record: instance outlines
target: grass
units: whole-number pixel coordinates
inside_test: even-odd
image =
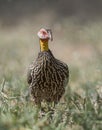
[[[69,84],[66,88],[66,92],[61,101],[56,106],[52,111],[47,111],[43,113],[34,105],[29,94],[29,89],[26,80],[26,76],[27,68],[31,60],[36,57],[38,51],[39,45],[35,44],[38,42],[35,37],[36,43],[33,43],[32,34],[27,33],[24,29],[20,30],[21,27],[16,30],[16,33],[14,30],[8,31],[3,30],[0,37],[0,69],[0,130],[101,130],[102,126],[102,75],[101,40],[101,36],[98,35],[101,25],[96,24],[91,25],[91,29],[88,29],[89,25],[83,27],[78,25],[69,25],[73,23],[63,24],[62,22],[63,26],[70,27],[70,31],[67,33],[71,35],[69,41],[67,38],[63,40],[64,44],[63,49],[65,49],[65,54],[60,54],[59,52],[62,47],[62,44],[56,40],[57,45],[54,45],[57,51],[53,50],[53,54],[55,51],[56,57],[64,56],[62,60],[68,63],[70,71],[70,79]],[[74,40],[73,35],[72,31],[76,28],[74,35]],[[77,45],[73,44],[77,40]],[[85,47],[87,50],[83,54]],[[66,41],[70,43],[67,46]],[[82,45],[79,43],[83,41]],[[87,46],[91,48],[88,50]],[[60,46],[58,48],[55,46]],[[79,36],[82,34],[82,37]],[[65,33],[66,35],[67,29]],[[95,44],[97,41],[97,45]],[[101,30],[100,33],[102,34]],[[95,41],[95,43],[92,42]]]

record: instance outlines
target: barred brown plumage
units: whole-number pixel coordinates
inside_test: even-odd
[[[30,65],[27,77],[27,80],[30,87],[31,93],[31,94],[33,97],[35,103],[38,104],[39,104],[44,100],[48,102],[53,102],[58,103],[58,102],[64,93],[65,91],[65,86],[67,85],[69,77],[69,72],[67,64],[55,58],[52,53],[49,49],[45,50],[44,50],[40,52],[39,53],[37,59]],[[47,42],[45,42],[46,40],[47,39],[42,39],[40,40],[46,43],[45,44],[46,47]],[[48,38],[47,41],[49,40]]]

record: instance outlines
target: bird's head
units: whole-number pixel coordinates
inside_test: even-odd
[[[47,51],[48,49],[48,41],[51,40],[52,41],[53,40],[52,33],[51,29],[46,29],[42,28],[42,30],[41,28],[37,34],[40,40],[40,43],[41,51]]]
[[[38,35],[39,39],[44,40],[44,41],[51,40],[52,41],[53,40],[52,33],[51,29],[47,29],[41,28],[43,29],[40,29],[37,35]]]

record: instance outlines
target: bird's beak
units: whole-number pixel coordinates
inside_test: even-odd
[[[53,37],[51,29],[46,29],[49,35],[49,39],[52,41],[53,41]]]

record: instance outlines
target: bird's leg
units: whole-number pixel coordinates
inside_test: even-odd
[[[50,111],[54,111],[55,106],[55,102],[48,102],[46,103],[47,105],[47,110]]]
[[[41,103],[38,103],[37,105],[38,109],[41,109]]]
[[[41,109],[41,101],[34,97],[34,104],[38,107],[36,108]]]
[[[49,102],[47,102],[47,110],[50,111],[51,109],[51,103]]]

